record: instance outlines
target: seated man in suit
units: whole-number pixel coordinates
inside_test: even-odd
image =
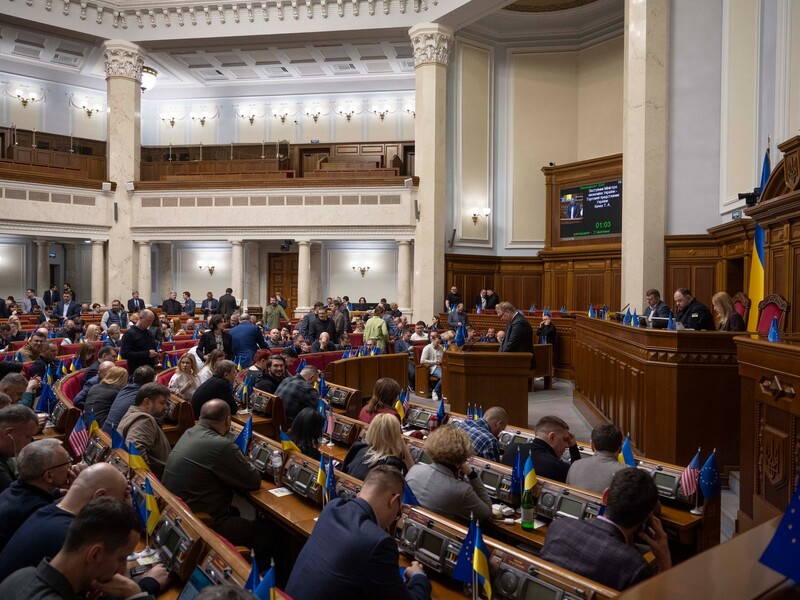
[[[667,537],[658,518],[652,514],[658,503],[658,492],[650,474],[635,468],[625,468],[614,475],[610,487],[603,492],[603,503],[607,506],[604,515],[590,520],[556,519],[549,525],[541,555],[543,559],[614,589],[622,591],[651,576],[654,572],[638,548],[633,545],[638,541],[648,544],[656,559],[656,565],[661,572],[672,566]]]
[[[690,290],[685,288],[679,288],[674,295],[674,299],[678,312],[675,318],[687,329],[712,331],[716,329],[713,317],[708,308],[693,297]]]
[[[399,469],[386,465],[379,465],[370,470],[356,499],[349,501],[337,498],[329,502],[320,514],[313,531],[298,557],[286,587],[287,594],[296,600],[315,600],[319,598],[381,598],[385,600],[406,599],[426,599],[430,597],[431,586],[421,564],[414,560],[401,577],[398,565],[399,555],[396,542],[387,531],[399,515],[405,482]]]
[[[314,384],[318,381],[319,375],[318,369],[312,365],[308,365],[298,374],[293,377],[288,377],[281,382],[274,393],[283,401],[287,423],[289,427],[302,409],[307,407],[316,408],[319,401],[318,391],[314,388]]]
[[[620,470],[624,469],[626,465],[617,461],[623,442],[623,436],[619,428],[612,424],[603,424],[593,429],[591,436],[591,448],[595,452],[594,456],[582,459],[571,466],[567,475],[566,483],[570,485],[602,494],[609,485],[615,473]]]
[[[648,317],[659,317],[668,318],[670,311],[669,306],[661,300],[660,293],[657,289],[650,289],[645,293],[646,301],[648,305],[644,311],[643,316]]]
[[[261,474],[246,458],[234,442],[226,437],[231,425],[231,414],[228,405],[223,400],[211,400],[204,404],[199,412],[199,423],[185,432],[178,441],[167,460],[163,481],[164,486],[183,500],[194,513],[207,513],[212,519],[211,527],[233,544],[246,546],[254,550],[259,564],[269,565],[271,553],[271,529],[264,520],[250,521],[240,516],[238,510],[231,506],[234,492],[245,493],[260,489]]]
[[[512,467],[516,458],[517,448],[521,453],[524,461],[529,452],[537,475],[565,483],[571,463],[564,462],[561,457],[567,447],[569,449],[572,464],[581,458],[574,435],[569,429],[569,425],[558,416],[545,416],[540,419],[534,427],[536,436],[532,443],[522,444],[512,444],[507,447],[503,457],[503,463]]]
[[[81,305],[73,300],[71,292],[65,291],[63,294],[63,300],[57,303],[51,314],[51,319],[56,319],[59,326],[62,326],[66,320],[73,320],[80,317],[81,311]]]

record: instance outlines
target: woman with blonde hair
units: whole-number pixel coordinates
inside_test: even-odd
[[[169,382],[168,387],[171,392],[187,401],[191,401],[194,392],[200,384],[196,362],[192,356],[188,354],[184,354],[180,358],[176,369]]]
[[[445,425],[432,432],[425,442],[424,450],[432,460],[431,464],[417,463],[408,471],[406,481],[422,507],[433,511],[445,517],[467,523],[471,514],[480,520],[489,520],[492,516],[491,500],[482,481],[467,460],[474,453],[472,442],[468,434],[454,425]]]
[[[349,450],[344,460],[342,468],[343,472],[356,478],[363,480],[371,469],[376,466],[384,464],[398,468],[405,475],[414,464],[407,445],[404,441],[399,421],[389,414],[377,414],[368,427],[365,442],[356,442]]]
[[[100,341],[100,327],[95,324],[90,324],[87,328],[85,333],[84,338],[86,342],[96,342]]]
[[[225,360],[225,352],[219,349],[215,349],[205,355],[205,364],[199,371],[198,376],[201,384],[212,377],[216,366],[220,361]]]
[[[114,366],[109,369],[102,378],[100,382],[92,387],[88,394],[84,409],[84,413],[88,415],[93,413],[97,424],[102,428],[105,422],[117,393],[128,383],[128,373],[126,369],[122,367]]]
[[[725,292],[718,292],[712,298],[712,302],[713,308],[719,318],[718,331],[739,332],[743,332],[747,329],[743,318],[735,309],[734,303],[730,295]]]
[[[383,413],[395,415],[399,419],[399,415],[394,407],[400,393],[400,387],[398,383],[390,378],[382,378],[376,381],[373,391],[373,394],[368,403],[361,409],[358,419],[366,423],[370,423],[377,415]]]

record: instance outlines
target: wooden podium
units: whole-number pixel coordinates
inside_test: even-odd
[[[510,423],[528,425],[528,381],[532,354],[528,353],[462,352],[456,349],[452,349],[445,353],[445,363],[443,387],[443,393],[450,405],[453,412],[466,413],[467,405],[481,405],[485,410],[492,406],[501,406],[506,409]]]

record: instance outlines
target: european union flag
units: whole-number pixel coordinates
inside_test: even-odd
[[[321,373],[318,383],[318,391],[319,397],[323,399],[327,397],[328,391],[326,383],[324,377]]]
[[[638,327],[639,325],[639,317],[638,317],[636,309],[634,307],[634,311],[632,317],[631,323],[634,327]]]
[[[251,550],[251,556],[252,566],[250,574],[245,584],[244,589],[252,592],[259,586],[260,582],[260,578],[255,555]]]
[[[621,451],[618,457],[618,461],[621,463],[631,467],[637,467],[637,463],[633,453],[630,441],[630,434],[628,434],[625,439],[623,443]]]
[[[440,427],[443,423],[445,416],[444,397],[440,398],[440,404],[437,412],[438,424]]]
[[[676,327],[673,314],[671,310],[670,310],[668,318],[667,329],[672,331],[676,331]]]
[[[464,326],[462,323],[458,328],[455,338],[456,345],[460,348],[464,346],[466,342],[464,331]]]
[[[275,578],[275,566],[273,561],[270,568],[256,588],[252,593],[260,600],[274,600],[274,590],[276,585]]]
[[[632,320],[632,316],[630,312],[630,309],[626,309],[626,312],[623,319],[623,325],[631,325]]]
[[[700,471],[698,481],[702,494],[705,499],[710,499],[721,493],[721,482],[718,464],[716,457],[716,450],[714,450]]]
[[[457,562],[454,568],[451,576],[454,580],[469,584],[472,584],[472,561],[474,553],[474,548],[476,525],[476,521],[471,518],[469,530],[462,544],[458,557]]]
[[[780,342],[781,338],[778,323],[778,318],[773,316],[772,322],[769,329],[768,336],[768,341],[775,343]]]
[[[536,309],[535,303],[530,306],[529,312],[534,313],[535,313]]]
[[[795,582],[800,582],[800,557],[798,557],[798,534],[800,530],[800,485],[798,485],[788,506],[778,526],[772,539],[759,560],[763,564]]]
[[[326,502],[328,502],[336,497],[335,472],[334,466],[334,462],[332,457],[330,457],[328,463],[328,467],[326,479]]]
[[[346,349],[343,354],[342,357],[342,359],[346,359],[350,357],[350,349]]]
[[[301,373],[303,369],[307,366],[306,360],[305,359],[301,359],[296,368],[295,373],[296,374],[297,374]]]
[[[135,511],[141,520],[142,528],[146,528],[147,518],[145,503],[140,500],[139,495],[134,488],[132,484],[129,485],[130,488],[133,506]]]
[[[511,475],[511,490],[510,492],[512,497],[517,498],[521,497],[522,493],[522,486],[523,470],[521,454],[518,446],[517,448],[517,452]]]
[[[197,340],[199,336],[199,329],[197,328],[195,328],[191,339],[193,340]]]
[[[54,405],[57,403],[57,399],[50,385],[45,381],[43,384],[41,393],[36,408],[37,412],[42,412],[51,413]]]
[[[595,318],[596,314],[593,306],[590,302],[590,305],[588,313],[588,317],[591,318]]]
[[[235,441],[236,446],[245,454],[247,450],[247,446],[252,438],[252,414],[250,414],[244,426],[237,437]]]
[[[418,506],[419,502],[411,489],[406,482],[402,498],[402,503],[411,506]]]

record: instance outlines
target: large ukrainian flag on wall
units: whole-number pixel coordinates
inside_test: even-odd
[[[764,231],[760,225],[756,223],[754,238],[749,281],[748,295],[751,301],[751,307],[747,327],[748,331],[756,332],[758,324],[758,303],[762,301],[765,295],[764,288],[765,284]],[[760,189],[760,193],[763,194],[771,169],[769,147],[769,141],[763,162]]]

